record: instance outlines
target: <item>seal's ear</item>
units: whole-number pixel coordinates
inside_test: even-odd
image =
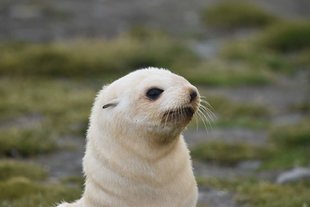
[[[115,98],[111,100],[106,104],[104,104],[102,108],[105,109],[111,107],[116,107],[118,105],[119,101],[119,99],[117,98]]]
[[[102,108],[104,109],[109,107],[113,107],[117,106],[118,103],[107,103],[109,104],[105,104]]]
[[[118,105],[118,101],[117,98],[113,98],[113,99],[109,101],[110,103],[105,104],[101,107],[104,109],[111,107],[114,107]],[[98,93],[101,94],[103,93],[104,94],[106,89],[108,88],[109,84],[104,86],[103,86],[102,90]],[[110,97],[111,98],[106,98],[108,99],[112,98]]]

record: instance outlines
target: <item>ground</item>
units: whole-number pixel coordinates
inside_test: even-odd
[[[251,1],[264,8],[268,15],[257,12],[260,18],[249,16],[250,21],[234,24],[234,29],[224,21],[213,27],[202,21],[201,16],[219,2],[211,0],[177,1],[111,1],[41,1],[31,0],[24,2],[7,0],[0,3],[0,36],[1,42],[0,73],[0,93],[3,98],[0,104],[0,192],[0,206],[49,206],[53,203],[78,198],[81,193],[83,180],[81,163],[85,147],[85,136],[90,108],[96,93],[104,84],[137,68],[150,65],[167,67],[189,79],[211,105],[216,118],[205,126],[200,120],[194,121],[183,134],[192,153],[194,169],[199,185],[199,207],[283,206],[310,206],[308,180],[285,185],[275,183],[280,174],[296,167],[309,168],[309,91],[309,24],[309,0],[292,1],[288,0]],[[284,28],[294,28],[278,37],[271,29],[284,22]],[[296,35],[291,35],[298,26],[300,46],[296,49]],[[251,25],[244,29],[243,24]],[[290,201],[285,198],[297,198]],[[262,15],[265,20],[261,23]]]

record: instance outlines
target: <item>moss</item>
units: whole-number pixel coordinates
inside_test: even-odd
[[[1,161],[0,162],[0,181],[9,179],[15,177],[24,177],[33,180],[41,180],[45,178],[46,178],[47,174],[45,170],[41,167],[35,164],[22,162],[22,161],[7,160],[3,160]]]
[[[264,158],[265,153],[266,149],[242,143],[235,143],[213,142],[209,142],[204,144],[199,144],[193,148],[192,153],[193,158],[203,160],[220,164],[229,165],[234,165],[241,161],[248,160],[255,160]]]
[[[0,192],[1,190],[0,199],[0,206],[6,207],[11,206],[17,207],[30,206],[40,206],[44,207],[51,206],[58,202],[65,200],[70,201],[74,200],[78,198],[82,192],[80,188],[74,187],[67,187],[62,185],[52,184],[44,184],[33,182],[25,178],[20,178],[16,177],[18,178],[13,178],[4,182],[0,182]]]
[[[310,48],[310,38],[309,40],[310,32],[310,22],[285,22],[281,23],[272,26],[262,34],[261,38],[258,42],[259,45],[275,51],[282,52],[290,52],[302,50]]]
[[[207,26],[211,26],[223,28],[254,27],[258,27],[265,26],[275,21],[277,18],[255,4],[251,4],[243,2],[232,2],[226,1],[209,7],[204,11],[202,15],[202,19],[206,24]]]

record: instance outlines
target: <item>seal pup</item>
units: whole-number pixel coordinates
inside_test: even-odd
[[[106,86],[98,93],[93,106],[90,118],[90,122],[87,134],[87,143],[85,155],[83,161],[83,170],[86,178],[84,191],[82,198],[70,204],[66,203],[59,204],[58,207],[196,207],[198,192],[197,185],[193,173],[189,151],[181,134],[199,108],[200,104],[200,96],[197,89],[184,78],[165,69],[147,68],[134,71]]]

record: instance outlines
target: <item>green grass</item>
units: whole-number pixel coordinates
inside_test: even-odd
[[[265,85],[269,83],[273,82],[272,78],[269,73],[262,68],[257,67],[253,68],[249,65],[243,63],[239,64],[230,63],[224,60],[214,60],[216,61],[203,62],[196,67],[191,70],[184,70],[179,73],[187,78],[191,82],[195,84],[205,85],[210,86],[227,86],[231,87],[244,86],[244,85],[251,86],[258,86]]]
[[[303,69],[306,68],[304,69],[309,69],[310,67],[310,49],[304,49],[306,50],[299,51],[297,54],[293,55],[292,60],[294,64],[298,67]]]
[[[18,77],[12,78],[4,78],[0,79],[0,92],[2,99],[0,103],[0,123],[7,127],[0,128],[0,154],[3,156],[30,156],[50,152],[57,149],[57,138],[64,136],[74,136],[85,137],[85,134],[88,122],[88,118],[94,97],[96,93],[102,86],[103,82],[95,78],[89,81],[73,80],[66,80],[43,78],[27,78],[25,79]],[[31,124],[31,114],[36,114],[40,119]],[[18,121],[22,117],[26,123],[21,125]],[[30,119],[28,126],[27,119]]]
[[[293,168],[297,166],[308,166],[310,161],[310,148],[308,147],[300,147],[296,148],[276,148],[269,154],[269,158],[264,161],[261,167],[262,170],[269,169],[273,170],[274,169],[278,170],[289,169]]]
[[[6,129],[0,130],[0,156],[8,156],[12,157],[21,156],[29,156],[43,153],[47,153],[53,151],[57,149],[57,145],[54,138],[52,131],[44,129],[23,129],[19,130],[15,128],[10,129]]]
[[[211,162],[223,165],[233,165],[237,164],[242,161],[249,160],[258,160],[263,159],[266,154],[266,150],[262,147],[252,146],[248,144],[242,143],[235,143],[215,142],[207,142],[209,143],[199,144],[191,150],[191,154],[195,160],[196,159]]]
[[[290,110],[294,112],[299,112],[305,114],[309,114],[310,112],[310,102],[305,100],[306,101],[303,101],[299,103],[294,104],[290,106]]]
[[[0,75],[15,76],[35,75],[57,77],[99,77],[106,80],[123,75],[133,70],[144,67],[153,66],[171,68],[176,64],[185,66],[190,65],[198,59],[191,50],[186,47],[181,41],[173,40],[166,36],[160,35],[149,37],[144,40],[138,39],[129,35],[124,36],[110,40],[100,40],[92,41],[88,40],[65,43],[35,44],[4,44],[0,45],[0,50],[1,54],[0,61]]]
[[[278,127],[271,130],[270,135],[270,139],[272,143],[279,145],[283,147],[300,147],[309,146],[310,148],[310,123],[309,119],[294,125],[284,126]]]
[[[68,201],[72,201],[80,197],[82,190],[81,186],[69,187],[63,185],[57,184],[48,184],[50,185],[34,182],[24,178],[17,177],[0,183],[0,207],[25,207],[23,206],[33,207],[37,206],[44,207],[49,207],[54,205],[58,202],[65,200]]]
[[[261,105],[253,103],[240,103],[228,100],[225,98],[217,96],[210,96],[206,95],[208,101],[211,105],[216,113],[218,118],[214,124],[221,127],[234,127],[239,126],[237,127],[254,128],[263,128],[267,127],[269,122],[268,119],[271,113],[267,108]]]
[[[223,28],[230,28],[251,27],[260,27],[268,25],[274,22],[277,18],[258,6],[257,5],[243,2],[232,2],[226,1],[206,8],[202,15],[202,19],[204,23],[208,26]]]
[[[265,129],[269,127],[270,123],[271,111],[266,107],[260,104],[245,102],[233,101],[221,96],[208,94],[208,89],[201,87],[199,89],[200,93],[210,105],[205,105],[213,114],[212,120],[208,120],[211,122],[204,124],[202,120],[197,116],[197,121],[192,121],[189,126],[191,128],[199,127],[204,128],[206,124],[210,126],[228,128],[234,127],[238,127],[250,129]]]
[[[27,178],[31,180],[43,180],[47,175],[46,171],[41,167],[35,164],[30,163],[26,163],[22,161],[7,160],[3,160],[1,161],[0,162],[0,182],[4,180],[7,180],[11,178],[18,177],[23,177]]]
[[[262,48],[256,45],[257,37],[256,38],[244,39],[240,41],[234,41],[226,45],[221,49],[220,54],[221,57],[233,63],[246,63],[254,70],[257,68],[262,68],[266,70],[274,72],[291,73],[298,64],[302,65],[304,60],[300,59],[300,60],[296,58],[295,62],[290,59],[292,59],[273,51],[271,51],[265,48]]]
[[[264,118],[269,116],[270,115],[270,111],[265,106],[254,103],[246,103],[242,102],[242,103],[234,101],[227,100],[226,98],[218,96],[211,96],[208,98],[208,102],[213,106],[214,110],[220,114],[220,116],[231,119],[241,117],[247,117]]]
[[[257,44],[263,47],[279,52],[285,53],[298,51],[308,49],[310,48],[310,38],[309,40],[310,32],[310,21],[306,22],[286,22],[273,25],[264,32],[260,38]]]
[[[26,117],[30,114],[37,114],[43,117],[43,119],[40,123],[42,130],[51,131],[58,133],[63,133],[84,135],[87,126],[88,118],[93,100],[97,92],[102,86],[104,84],[102,80],[94,79],[88,81],[70,80],[66,80],[43,78],[31,78],[25,79],[17,77],[12,78],[6,78],[0,79],[0,93],[3,99],[0,103],[0,109],[1,119],[4,123],[15,118],[22,117]]]
[[[270,169],[276,169],[291,168],[297,166],[305,166],[309,165],[310,161],[310,139],[309,120],[305,120],[297,124],[288,126],[284,126],[271,129],[270,133],[269,138],[270,143],[274,146],[275,150],[270,154],[268,159],[263,164],[263,168]]]
[[[222,165],[234,165],[243,160],[262,160],[262,165],[259,170],[271,170],[275,169],[279,170],[284,169],[289,169],[298,166],[308,166],[310,162],[310,141],[309,120],[304,121],[292,126],[284,126],[273,129],[270,130],[268,142],[263,146],[253,146],[248,144],[242,143],[209,142],[211,143],[199,144],[193,148],[192,153],[193,158]]]
[[[220,57],[227,61],[231,62],[231,64],[241,63],[249,65],[250,68],[262,68],[265,70],[273,72],[275,76],[279,73],[289,74],[299,69],[309,69],[309,52],[310,44],[308,36],[310,35],[310,24],[306,22],[284,22],[273,25],[269,27],[258,35],[255,35],[248,38],[244,38],[241,40],[234,41],[225,45],[220,52]]]
[[[310,189],[309,183],[304,182],[285,185],[275,184],[270,182],[264,181],[260,181],[252,179],[240,179],[232,180],[214,179],[207,179],[209,180],[202,179],[198,179],[201,186],[204,186],[217,188],[230,191],[230,192],[234,193],[234,198],[237,202],[237,203],[252,207],[266,207],[264,206],[273,207],[283,207],[310,206]]]

